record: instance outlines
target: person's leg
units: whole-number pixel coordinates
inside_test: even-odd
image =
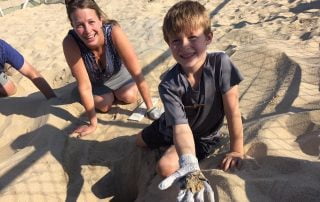
[[[8,79],[7,75],[5,73],[1,72],[0,75],[0,97],[5,97],[10,96],[16,93],[17,90],[16,87],[12,81]]]
[[[179,169],[179,158],[174,145],[173,145],[168,148],[158,162],[156,170],[159,175],[163,177],[166,177],[172,174]],[[142,137],[142,133],[140,133],[137,135],[136,144],[137,146],[142,147],[148,147],[148,146],[145,142]]]
[[[128,104],[132,103],[137,101],[137,97],[138,89],[135,83],[134,82],[130,82],[130,83],[124,86],[123,86],[117,90],[114,91],[114,94],[115,96],[118,100]]]
[[[151,124],[145,128],[138,134],[137,135],[136,141],[136,145],[142,147],[147,147],[151,149],[167,148],[158,162],[156,170],[159,175],[165,177],[169,176],[170,175],[179,169],[179,161],[178,163],[179,158],[174,145],[173,144],[172,138],[169,131],[162,133],[159,131],[160,123],[161,125],[161,120],[159,119],[154,121]]]
[[[163,155],[158,162],[157,167],[157,172],[160,176],[164,177],[168,177],[169,176],[179,169],[179,157],[177,153],[176,149],[174,145],[173,145],[169,147]]]
[[[114,96],[112,92],[110,93],[108,93],[100,95],[94,95],[94,100],[95,108],[102,112],[108,112],[111,108],[114,101]]]

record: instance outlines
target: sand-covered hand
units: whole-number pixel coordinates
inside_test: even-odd
[[[206,178],[204,176],[200,170],[199,164],[197,159],[194,155],[190,154],[186,154],[179,157],[181,158],[179,160],[180,169],[168,177],[163,180],[159,185],[159,189],[164,190],[168,188],[176,182],[180,183],[180,190],[176,200],[179,202],[183,202],[204,201],[204,192],[206,192],[209,202],[214,202],[214,193]]]

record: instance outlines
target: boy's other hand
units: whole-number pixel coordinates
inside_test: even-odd
[[[242,162],[242,160],[244,156],[242,153],[236,152],[230,152],[229,154],[228,152],[222,161],[219,167],[225,171],[226,171],[230,169],[235,168],[240,169]]]

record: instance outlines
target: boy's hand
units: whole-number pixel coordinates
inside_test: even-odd
[[[238,152],[229,152],[231,153],[227,153],[225,157],[222,161],[219,167],[225,171],[227,171],[227,170],[235,167],[239,169],[241,166],[242,160],[244,155]]]
[[[180,169],[162,181],[159,185],[159,189],[164,190],[170,187],[174,183],[178,181],[180,182],[180,191],[177,198],[177,202],[193,202],[195,198],[197,202],[198,201],[204,201],[204,192],[206,192],[210,202],[214,202],[214,193],[206,178],[205,178],[200,170],[197,158],[191,154],[185,154],[180,157],[179,161]]]

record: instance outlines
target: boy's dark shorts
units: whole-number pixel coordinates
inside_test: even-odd
[[[150,149],[155,149],[161,147],[168,147],[172,145],[173,145],[173,136],[172,132],[167,134],[160,133],[159,128],[159,119],[154,121],[153,120],[152,124],[143,129],[142,133],[141,133],[143,141],[147,144]],[[220,142],[220,138],[219,137],[215,137],[210,141],[202,141],[204,140],[195,139],[195,143],[196,155],[199,161],[205,158],[214,152],[215,149],[217,149]]]

